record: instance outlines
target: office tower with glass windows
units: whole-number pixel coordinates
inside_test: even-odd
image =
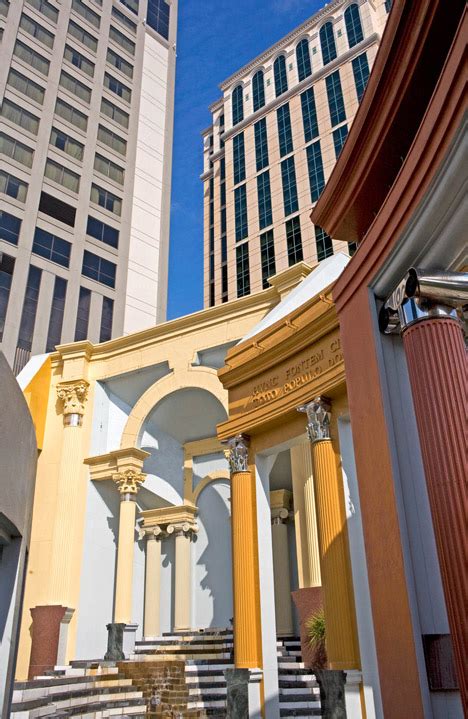
[[[86,339],[97,342],[147,327],[165,319],[166,308],[177,0],[0,0],[0,99],[0,347],[17,373],[32,355],[52,351],[57,344]]]
[[[381,0],[335,0],[219,85],[223,96],[211,105],[212,123],[202,134],[204,142],[204,305],[211,306],[258,291],[268,286],[268,278],[302,260],[312,265],[339,250],[352,253],[356,247],[335,242],[321,227],[311,225],[310,214],[335,164],[364,91],[386,21],[391,2]]]

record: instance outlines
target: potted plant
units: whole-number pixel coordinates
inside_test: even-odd
[[[305,625],[307,635],[309,644],[312,649],[314,654],[312,662],[312,667],[316,669],[321,669],[325,668],[327,664],[327,660],[325,640],[326,635],[325,616],[322,608],[314,613],[306,620]]]

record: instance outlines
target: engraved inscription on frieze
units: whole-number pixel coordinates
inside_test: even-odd
[[[279,398],[316,379],[327,370],[342,362],[343,358],[339,336],[335,335],[318,344],[308,353],[302,353],[297,360],[282,364],[275,373],[270,375],[265,378],[261,377],[254,385],[244,409],[251,409],[259,407]]]

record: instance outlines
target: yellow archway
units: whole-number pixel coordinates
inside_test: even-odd
[[[228,470],[217,470],[205,476],[199,483],[195,489],[192,496],[192,502],[196,505],[199,497],[202,492],[209,484],[219,480],[226,480],[230,483],[230,474]]]
[[[141,431],[145,420],[159,402],[168,395],[182,389],[202,389],[213,395],[227,411],[228,401],[228,392],[222,386],[214,369],[205,367],[194,367],[189,369],[177,369],[161,378],[142,395],[133,408],[127,420],[121,439],[121,448],[130,447],[138,447]]]

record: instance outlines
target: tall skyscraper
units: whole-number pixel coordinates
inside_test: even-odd
[[[150,326],[165,319],[166,306],[177,12],[177,0],[0,0],[0,36],[1,40],[0,93],[2,100],[0,115],[0,347],[17,373],[32,355],[53,350],[57,344],[78,340],[102,341]]]
[[[320,227],[311,225],[310,214],[335,164],[364,91],[391,4],[390,0],[360,0],[351,4],[346,0],[335,0],[219,85],[223,96],[211,105],[212,125],[202,133],[204,140],[204,306],[210,306],[258,291],[267,286],[269,277],[302,260],[314,264],[339,250],[352,253],[356,247],[333,241]]]

